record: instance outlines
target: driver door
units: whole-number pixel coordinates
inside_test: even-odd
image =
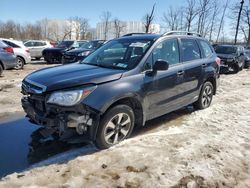
[[[181,97],[183,93],[182,89],[184,70],[182,63],[180,63],[180,58],[179,47],[177,38],[173,38],[171,39],[167,39],[163,41],[156,45],[151,54],[148,58],[145,64],[145,71],[144,84],[143,88],[145,95],[145,102],[146,106],[145,107],[147,115],[147,120],[157,117],[179,108],[182,106]],[[153,67],[153,63],[159,59],[164,60],[169,63],[169,70],[159,71],[155,73],[150,72],[146,71]]]

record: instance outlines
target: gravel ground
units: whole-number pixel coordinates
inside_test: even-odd
[[[61,164],[46,165],[29,170],[19,174],[15,173],[5,177],[0,182],[0,187],[80,187],[171,187],[186,187],[190,188],[207,187],[250,187],[250,88],[250,71],[244,70],[237,74],[233,75],[222,75],[220,87],[211,107],[205,110],[192,112],[186,116],[180,123],[170,126],[164,126],[167,122],[166,120],[161,122],[163,128],[158,127],[156,131],[136,136],[121,143],[107,150],[100,151],[87,155],[75,158]],[[12,76],[13,81],[13,85],[20,85],[20,79],[17,82]],[[13,100],[13,104],[19,105],[19,102],[6,95],[6,97]],[[9,88],[6,93],[13,93],[12,88]],[[16,99],[20,96],[16,94]],[[19,107],[13,109],[19,110]]]

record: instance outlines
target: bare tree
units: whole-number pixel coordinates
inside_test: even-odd
[[[238,43],[237,42],[237,39],[239,27],[240,22],[241,14],[243,8],[244,0],[241,0],[240,5],[238,16],[237,20],[236,31],[235,35],[234,44]]]
[[[119,18],[116,18],[113,20],[115,32],[115,37],[118,38],[120,37],[121,33],[124,29],[126,26],[126,24],[118,19]]]
[[[148,13],[144,16],[143,21],[144,19],[145,33],[149,33],[151,24],[152,24],[154,20],[154,16],[155,6],[157,4],[154,4],[152,8],[151,13]]]
[[[79,17],[75,16],[77,17],[73,17],[69,19],[73,22],[75,22],[76,26],[75,29],[76,27],[76,36],[77,34],[76,38],[79,40],[82,39],[86,39],[86,35],[88,31],[89,27],[89,22],[87,18]]]
[[[221,17],[218,31],[217,35],[216,42],[217,43],[219,39],[221,30],[223,29],[224,21],[225,14],[229,4],[229,0],[227,0],[225,4],[224,3],[224,7],[223,12]]]
[[[216,18],[219,13],[220,9],[219,5],[217,0],[214,0],[213,3],[212,8],[213,6],[213,13],[211,19],[210,29],[209,36],[209,41],[212,41],[212,38],[216,22],[217,19]]]
[[[198,13],[198,12],[195,5],[196,3],[196,1],[194,0],[187,0],[186,3],[187,1],[187,6],[184,11],[184,16],[186,21],[186,25],[187,31],[190,31],[191,29],[192,23],[193,21],[196,17]]]
[[[179,8],[174,9],[171,7],[170,6],[168,12],[163,14],[163,18],[162,18],[165,23],[166,23],[168,28],[171,30],[178,30],[179,26],[179,25],[181,22],[180,12],[181,12]]]
[[[244,35],[244,37],[248,45],[250,44],[250,1],[249,1],[247,6],[244,6],[242,10],[242,20],[241,18],[243,26],[240,27]],[[246,33],[245,29],[246,27],[247,31]],[[248,35],[247,33],[248,31]]]
[[[211,0],[199,0],[198,15],[197,32],[204,36],[205,36],[207,32],[209,27],[208,28],[208,24],[210,24],[208,20],[210,19],[210,18],[209,14],[210,16],[211,4]]]
[[[105,13],[104,11],[100,17],[102,21],[104,24],[104,40],[107,40],[107,36],[110,28],[110,26],[111,12],[107,11],[105,11]]]

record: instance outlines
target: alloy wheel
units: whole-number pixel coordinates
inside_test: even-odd
[[[126,113],[121,113],[117,114],[107,123],[105,128],[104,131],[104,138],[106,142],[107,143],[111,145],[117,144],[118,143],[124,139],[128,134],[130,130],[131,126],[131,120],[130,116]]]
[[[204,90],[202,97],[202,103],[205,108],[209,106],[210,106],[212,99],[213,94],[213,90],[210,85],[207,85]]]

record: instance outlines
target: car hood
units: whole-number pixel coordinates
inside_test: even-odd
[[[70,50],[66,52],[65,53],[65,54],[70,55],[74,55],[84,52],[89,51],[93,51],[90,49],[79,48],[77,49]]]
[[[220,58],[227,59],[231,59],[235,58],[235,55],[231,54],[218,54],[217,52],[217,56]]]
[[[115,80],[120,79],[124,70],[109,69],[91,65],[76,63],[72,63],[74,64],[56,66],[56,67],[42,69],[34,72],[29,75],[25,78],[23,82],[27,82],[35,87],[35,88],[42,89],[43,92],[46,92],[74,87],[75,87],[87,84],[98,84]]]

